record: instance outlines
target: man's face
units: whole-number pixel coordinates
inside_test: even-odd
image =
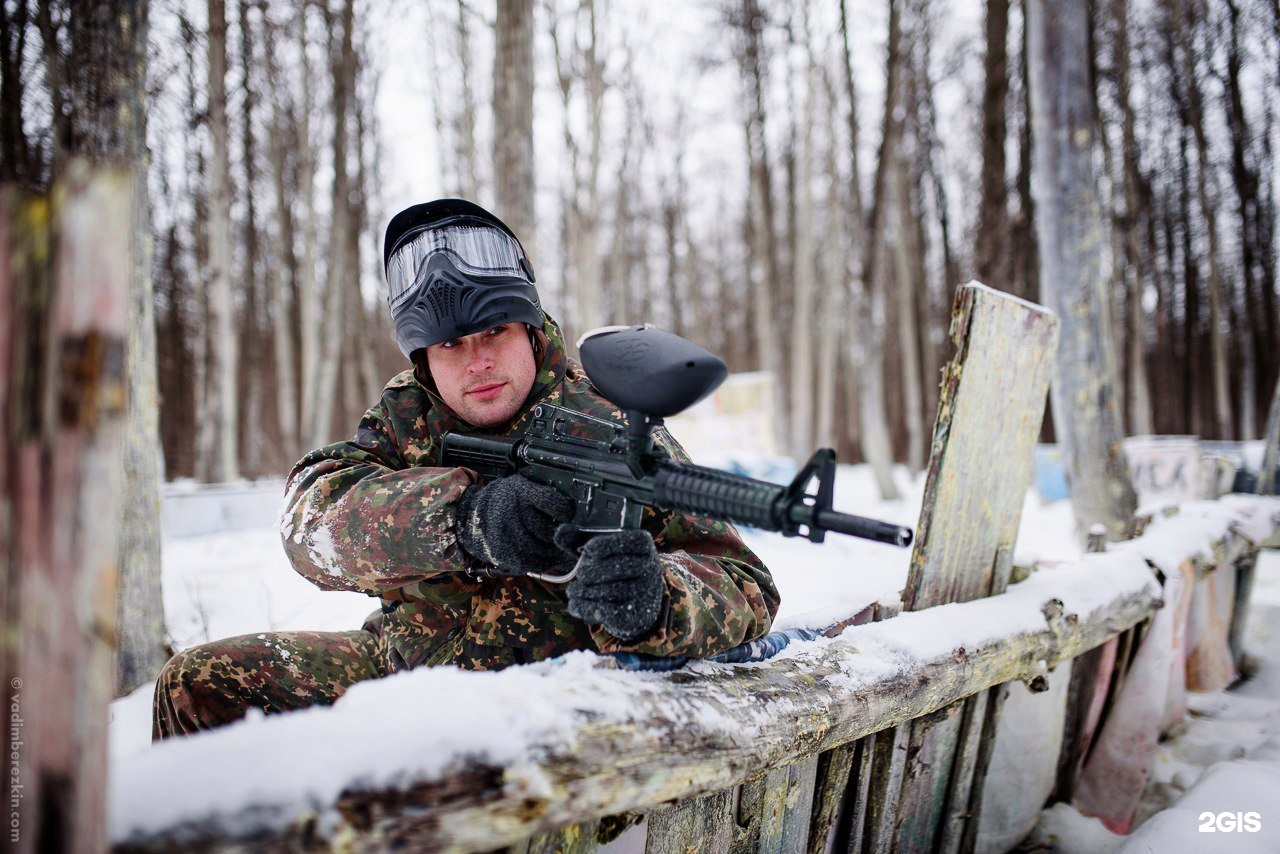
[[[476,427],[493,427],[507,422],[516,414],[532,387],[536,371],[533,351],[525,325],[518,323],[496,326],[480,332],[432,345],[427,348],[428,367],[444,402],[465,421]]]

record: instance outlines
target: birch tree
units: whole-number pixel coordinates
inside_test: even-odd
[[[534,195],[535,190],[533,124],[534,66],[533,34],[534,20],[534,0],[505,0],[498,4],[495,25],[494,87],[493,98],[494,130],[494,182],[497,214],[518,236],[530,256],[536,256],[537,235],[535,230]]]
[[[212,144],[212,157],[210,162],[208,331],[209,367],[207,390],[208,410],[212,425],[212,443],[205,466],[206,477],[212,481],[227,482],[238,478],[238,415],[236,387],[238,344],[234,322],[232,276],[233,258],[231,239],[232,222],[231,211],[232,187],[226,89],[227,62],[225,0],[208,0],[207,71],[208,101],[208,122]]]

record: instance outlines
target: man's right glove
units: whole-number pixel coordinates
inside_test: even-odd
[[[642,529],[592,535],[581,547],[576,575],[567,585],[568,609],[571,614],[588,623],[601,625],[612,635],[623,641],[634,640],[653,628],[661,615],[665,586],[660,560],[651,535]],[[583,536],[566,525],[558,534],[557,541],[568,551],[575,551]]]
[[[574,514],[574,502],[552,487],[539,484],[519,474],[496,479],[484,485],[472,485],[466,489],[457,504],[457,538],[464,552],[481,564],[479,573],[490,576],[505,577],[565,570],[572,566],[572,559],[554,543],[554,534],[558,526],[569,521]]]

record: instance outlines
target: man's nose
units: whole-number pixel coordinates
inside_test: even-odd
[[[472,351],[468,366],[468,370],[472,373],[480,373],[491,369],[494,365],[494,360],[491,352],[488,347],[478,346]]]

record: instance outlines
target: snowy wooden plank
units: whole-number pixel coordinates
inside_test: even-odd
[[[1051,665],[1085,651],[1151,613],[1158,600],[1147,587],[1126,591],[1085,618],[1046,620],[1041,611],[1045,590],[1015,590],[1001,597],[901,616],[885,623],[854,627],[838,640],[813,645],[791,657],[752,668],[725,668],[682,680],[668,691],[654,691],[650,682],[639,683],[625,719],[603,716],[591,709],[564,712],[573,723],[568,733],[553,732],[530,749],[538,761],[497,767],[474,762],[439,779],[425,779],[404,788],[349,789],[336,800],[344,835],[364,848],[382,849],[429,839],[434,846],[478,850],[514,843],[555,827],[725,789],[751,777],[933,711],[973,692],[1035,672],[1044,660]],[[880,650],[883,638],[897,636],[908,646],[921,638],[954,636],[957,624],[980,625],[1002,613],[1021,613],[1027,623],[1038,618],[1041,627],[970,644],[959,662],[954,651],[920,660],[906,672],[885,672],[876,652],[870,661],[859,646]],[[156,849],[172,845],[200,848],[234,840],[227,827],[260,839],[272,813],[260,796],[234,820],[212,821],[189,815],[177,824],[126,834],[119,842]],[[143,791],[121,780],[120,797],[151,799],[154,815],[168,788]],[[274,827],[279,839],[297,839],[301,831],[296,827]],[[227,734],[220,734],[220,756],[233,749]],[[253,757],[253,766],[262,769],[260,750]],[[870,628],[885,634],[859,636]]]
[[[125,407],[124,352],[128,328],[130,187],[128,177],[112,171],[92,171],[82,162],[72,162],[49,196],[5,196],[6,263],[0,273],[0,313],[9,317],[1,340],[6,430],[0,450],[6,475],[2,480],[6,558],[5,590],[6,675],[17,732],[6,727],[6,755],[17,754],[23,798],[18,799],[16,850],[100,850],[106,843],[107,705],[112,695],[111,655],[115,629],[116,543],[118,536],[119,451]]]

